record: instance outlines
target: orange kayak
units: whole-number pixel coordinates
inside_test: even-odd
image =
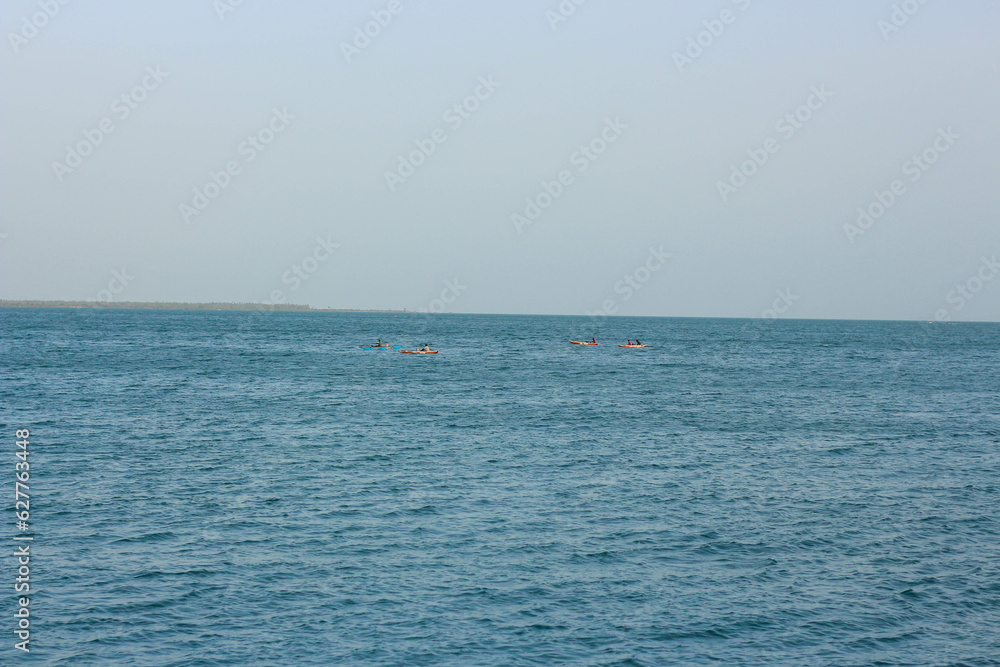
[[[644,344],[640,345],[619,345],[619,347],[624,348],[644,348],[648,346]]]
[[[423,351],[419,350],[413,351],[405,350],[401,350],[401,353],[406,354],[437,354],[439,351]]]
[[[590,342],[576,341],[570,340],[572,341],[568,341],[572,344],[581,345],[598,345],[598,343],[594,342]]]

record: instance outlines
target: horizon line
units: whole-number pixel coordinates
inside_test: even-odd
[[[448,312],[434,313],[408,309],[350,308],[316,308],[307,304],[269,304],[250,302],[239,302],[125,301],[119,302],[28,299],[0,299],[0,308],[97,309],[140,310],[196,310],[331,313],[382,313],[422,315],[465,315],[488,316],[554,317],[619,318],[692,319],[729,320],[762,320],[860,322],[906,322],[936,324],[1000,324],[1000,321],[980,320],[883,319],[873,318],[786,317],[773,318],[761,317],[669,315],[609,315],[530,313],[466,312]]]

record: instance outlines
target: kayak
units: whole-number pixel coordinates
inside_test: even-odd
[[[594,342],[590,342],[576,341],[570,340],[572,341],[568,341],[572,344],[579,345],[586,345],[591,346],[598,345],[598,343]]]
[[[648,346],[644,344],[640,345],[619,345],[619,347],[624,348],[645,348]]]
[[[427,351],[417,350],[413,351],[407,350],[401,350],[401,353],[406,354],[437,354],[439,351]]]
[[[367,350],[393,349],[400,349],[403,347],[401,346],[362,346],[362,349]]]

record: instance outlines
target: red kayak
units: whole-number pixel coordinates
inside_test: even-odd
[[[406,354],[437,354],[439,351],[423,351],[419,350],[413,351],[405,350],[401,350],[401,353]]]
[[[619,347],[624,348],[644,348],[648,346],[644,344],[638,345],[631,344],[629,345],[619,345]]]
[[[583,345],[594,346],[599,344],[595,342],[590,342],[576,341],[570,340],[572,341],[568,341],[572,344],[579,345]]]

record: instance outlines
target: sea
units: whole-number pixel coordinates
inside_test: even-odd
[[[0,483],[5,496],[0,665],[589,665],[999,665],[1000,656],[1000,325],[971,323],[574,317],[440,314],[0,308]],[[16,547],[30,543],[30,654],[16,647]],[[15,527],[16,430],[29,429],[30,521]],[[378,338],[411,349],[429,343],[437,356],[361,349]],[[646,349],[617,347],[638,337]],[[598,346],[569,345],[595,337]]]

